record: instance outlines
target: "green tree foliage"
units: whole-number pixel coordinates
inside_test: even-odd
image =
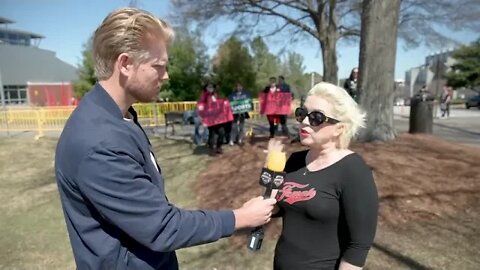
[[[255,89],[252,89],[252,92],[258,93],[260,91],[269,83],[269,78],[273,76],[277,76],[279,74],[280,64],[278,57],[273,54],[269,52],[269,49],[267,45],[261,37],[257,36],[250,44],[251,50],[253,54],[253,69],[256,74],[256,80]]]
[[[245,89],[251,91],[255,88],[255,83],[256,79],[253,67],[253,60],[247,47],[243,45],[241,41],[234,36],[232,36],[222,44],[219,47],[213,61],[214,80],[219,87],[219,91],[222,95],[227,96],[231,93],[237,82],[241,82]]]
[[[287,56],[282,63],[281,71],[283,76],[284,76],[286,81],[291,87],[292,92],[295,94],[295,97],[299,97],[301,95],[305,95],[309,89],[310,85],[309,83],[310,81],[304,74],[305,67],[303,63],[303,56],[297,53],[293,52],[288,52]]]
[[[205,24],[223,19],[237,24],[233,31],[250,37],[253,33],[272,35],[283,33],[286,37],[283,45],[308,38],[312,39],[312,47],[316,43],[322,54],[323,70],[323,80],[337,84],[337,42],[343,39],[359,41],[360,33],[360,22],[364,0],[298,0],[294,1],[286,0],[202,0],[202,9],[191,0],[171,0],[176,20],[194,21]],[[451,31],[466,30],[477,32],[480,26],[479,14],[480,10],[479,0],[401,0],[398,35],[410,47],[415,47],[423,43],[435,47],[456,43],[451,36],[439,30],[445,28]]]
[[[73,82],[74,92],[76,97],[79,98],[83,97],[84,94],[90,90],[97,80],[95,76],[94,69],[94,64],[92,50],[92,40],[90,39],[85,45],[84,43],[84,48],[82,54],[83,58],[82,63],[78,68],[78,79]]]
[[[206,47],[202,41],[198,31],[194,32],[184,27],[175,29],[176,36],[174,41],[169,50],[170,61],[168,70],[170,79],[164,86],[160,95],[162,98],[172,100],[197,100],[199,96],[202,87],[203,79],[208,69],[208,57],[206,53]]]
[[[448,84],[456,88],[461,87],[468,87],[476,90],[480,90],[480,39],[479,39],[470,45],[462,47],[455,51],[453,55],[457,62],[452,66],[452,69],[447,75]]]

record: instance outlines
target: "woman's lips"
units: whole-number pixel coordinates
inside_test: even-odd
[[[299,131],[301,137],[305,137],[309,136],[309,132],[303,129],[300,129],[300,133]]]

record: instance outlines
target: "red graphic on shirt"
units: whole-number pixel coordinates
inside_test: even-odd
[[[292,204],[299,201],[307,201],[311,199],[316,196],[316,192],[315,188],[311,188],[308,190],[293,190],[294,188],[299,189],[304,189],[310,185],[308,184],[303,185],[298,183],[292,182],[285,182],[283,185],[282,189],[280,190],[279,195],[277,201],[281,201],[282,200],[287,203]]]

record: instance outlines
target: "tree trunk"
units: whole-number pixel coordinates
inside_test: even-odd
[[[360,98],[360,105],[367,111],[367,127],[361,133],[359,137],[360,141],[369,141],[378,140],[385,141],[395,138],[395,131],[393,121],[394,72],[395,68],[397,36],[398,20],[399,16],[400,0],[364,0],[362,16],[361,29],[359,80]]]
[[[322,52],[323,66],[323,76],[322,81],[330,82],[337,85],[338,81],[338,77],[337,76],[338,70],[336,50],[336,42],[335,33],[327,33],[326,41],[320,42]]]

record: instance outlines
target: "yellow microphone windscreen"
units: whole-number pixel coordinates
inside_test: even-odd
[[[281,172],[284,170],[286,163],[286,152],[273,151],[268,153],[267,160],[266,164],[268,169],[269,169],[276,172]]]

